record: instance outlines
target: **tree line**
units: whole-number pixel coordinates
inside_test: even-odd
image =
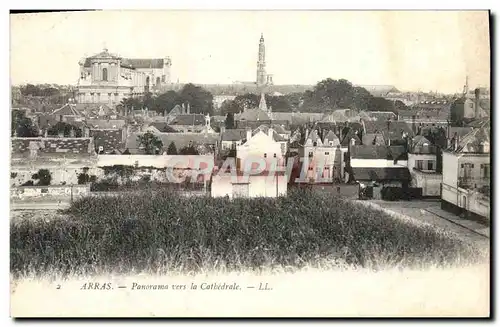
[[[146,109],[162,114],[170,112],[176,105],[180,105],[180,106],[189,104],[190,108],[190,113],[207,114],[213,115],[213,96],[210,92],[199,86],[190,83],[185,85],[181,90],[177,92],[173,90],[157,95],[151,93],[147,93],[141,97],[133,97],[125,98],[120,102],[121,109],[134,110]]]
[[[272,108],[272,112],[288,112],[292,111],[301,112],[324,112],[334,109],[354,109],[372,111],[390,111],[395,113],[399,110],[407,108],[402,101],[397,101],[393,102],[382,97],[376,97],[372,95],[365,89],[354,85],[345,79],[335,80],[328,78],[317,83],[312,90],[308,90],[303,93],[293,93],[281,96],[269,95],[265,96],[267,106]],[[245,110],[245,108],[254,108],[258,107],[260,100],[260,95],[249,93],[237,96],[234,100],[227,100],[222,104],[221,109],[222,114],[226,115],[229,113],[238,113]]]

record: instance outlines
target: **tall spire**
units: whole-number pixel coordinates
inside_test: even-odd
[[[267,106],[264,93],[261,93],[261,96],[259,105],[259,109],[267,112]]]
[[[257,70],[257,75],[256,82],[257,86],[262,86],[266,84],[266,72],[265,65],[266,67],[265,58],[265,47],[263,35],[261,32],[261,37],[259,43],[258,55]]]

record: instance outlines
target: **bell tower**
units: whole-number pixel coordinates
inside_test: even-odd
[[[266,71],[265,66],[266,66],[265,59],[265,47],[263,35],[261,32],[261,37],[259,43],[258,59],[257,66],[257,74],[256,83],[258,87],[261,87],[266,85],[267,79]]]

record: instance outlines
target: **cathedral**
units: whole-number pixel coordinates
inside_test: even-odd
[[[142,95],[148,92],[154,92],[159,91],[170,83],[170,77],[171,59],[168,57],[156,59],[133,59],[123,58],[115,54],[110,54],[106,48],[103,51],[93,56],[83,59],[79,62],[80,70],[76,96],[78,103],[93,103],[106,104],[110,106],[114,106],[120,103],[123,98]]]

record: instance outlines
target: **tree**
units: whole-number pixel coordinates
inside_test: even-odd
[[[201,87],[190,83],[184,86],[179,95],[183,103],[189,103],[191,113],[200,113],[204,114],[208,113],[213,116],[213,95]]]
[[[272,107],[272,111],[275,112],[289,112],[293,109],[287,98],[283,96],[267,96],[267,103],[269,107]]]
[[[393,102],[384,98],[380,97],[372,97],[368,110],[373,111],[388,111],[393,112],[397,114],[397,111]]]
[[[45,169],[40,169],[36,174],[32,175],[32,179],[38,180],[37,184],[35,185],[46,186],[50,185],[50,183],[52,178],[50,173],[49,170]]]
[[[151,109],[159,113],[163,113],[167,110],[167,114],[175,105],[180,105],[182,104],[182,100],[178,94],[175,91],[171,90],[164,93],[163,93],[158,96],[154,99],[154,103]]]
[[[191,144],[187,146],[180,149],[179,154],[182,155],[199,155],[199,153],[195,147],[193,147],[195,146]]]
[[[168,147],[167,151],[167,155],[178,155],[176,146],[174,142],[171,142]]]
[[[365,110],[369,108],[369,104],[372,98],[373,98],[369,92],[363,88],[359,87],[355,87],[348,81],[344,79],[335,80],[328,78],[317,83],[313,90],[308,90],[304,92],[303,103],[301,107],[301,111],[318,111],[323,112],[328,109],[356,109]]]
[[[34,137],[38,136],[38,131],[33,125],[31,119],[26,117],[24,111],[18,110],[12,110],[11,129],[11,136],[17,135],[19,137]]]
[[[238,104],[236,101],[232,100],[225,100],[222,104],[220,110],[222,114],[226,114],[231,113],[235,114],[238,113],[243,110]]]
[[[260,95],[255,94],[251,93],[247,93],[245,94],[236,96],[234,100],[239,109],[238,112],[243,111],[247,108],[254,108],[258,107],[260,100]]]
[[[235,128],[235,124],[234,115],[233,113],[229,113],[226,115],[225,124],[226,129],[233,129]]]
[[[144,149],[145,153],[148,154],[159,154],[163,146],[162,142],[157,136],[150,132],[147,132],[137,137],[137,142],[139,143],[139,147]]]

